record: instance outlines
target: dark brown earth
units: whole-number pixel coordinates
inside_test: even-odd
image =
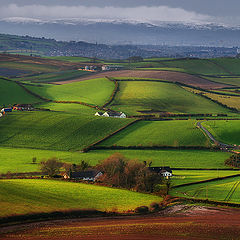
[[[106,240],[127,239],[154,239],[191,240],[204,240],[208,239],[215,240],[235,240],[240,239],[240,209],[228,209],[208,207],[192,207],[181,205],[170,208],[166,211],[155,214],[142,216],[137,216],[85,219],[78,219],[60,220],[45,222],[24,224],[15,226],[5,227],[0,229],[0,239],[8,240],[12,239],[25,240],[45,240],[49,239],[58,240],[66,240],[89,239],[93,240],[102,239]]]
[[[102,73],[93,74],[87,77],[84,77],[75,79],[68,81],[54,82],[54,84],[64,84],[74,82],[82,81],[96,78],[111,77],[119,77],[119,78],[123,77],[140,78],[159,79],[166,80],[172,82],[178,82],[189,85],[202,88],[205,89],[217,89],[227,87],[229,87],[229,85],[213,82],[209,80],[188,74],[179,72],[163,71],[152,71],[130,70],[120,70],[122,71],[100,72]]]

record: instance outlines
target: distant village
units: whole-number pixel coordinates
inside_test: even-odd
[[[102,71],[115,71],[120,70],[124,68],[123,66],[115,65],[101,65],[103,66],[97,65],[87,65],[83,67],[78,69],[78,70],[89,71],[93,72]]]

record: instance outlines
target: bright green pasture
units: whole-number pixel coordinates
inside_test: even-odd
[[[173,68],[169,67],[162,67],[158,68],[141,68],[138,70],[151,70],[164,71],[168,71],[181,72],[185,72],[183,73],[188,72],[184,69],[180,68],[175,68],[171,67]]]
[[[211,61],[202,59],[194,59],[196,60],[190,59],[183,59],[181,60],[173,60],[165,61],[164,63],[169,67],[184,69],[189,73],[195,74],[210,75],[227,75],[229,74],[225,69]]]
[[[17,103],[32,103],[41,101],[41,100],[29,94],[21,87],[14,82],[4,80],[0,78],[0,107],[4,105],[12,104]]]
[[[48,150],[25,148],[20,148],[0,147],[0,173],[15,172],[40,172],[39,165],[37,164],[32,164],[32,158],[36,156],[38,164],[42,159],[47,159],[53,157],[57,157],[63,162],[79,164],[82,160],[86,161],[93,166],[99,163],[98,162],[107,158],[114,153],[118,152],[130,159],[137,159],[140,161],[152,161],[152,166],[168,166],[176,168],[205,168],[209,169],[214,168],[229,168],[224,165],[224,161],[230,156],[230,153],[222,152],[214,152],[203,150],[96,150],[85,153],[79,152]]]
[[[205,75],[204,79],[205,78],[212,81],[222,83],[236,86],[240,86],[240,78],[238,77],[226,77],[224,76],[220,77],[222,76],[216,77],[206,77]]]
[[[45,102],[47,103],[43,103],[35,105],[36,107],[41,108],[49,109],[53,111],[57,111],[61,112],[77,114],[83,115],[94,116],[97,110],[94,108],[89,107],[81,104],[71,103],[59,103]]]
[[[240,189],[240,185],[236,188],[232,195],[229,199],[225,199],[230,191],[231,194],[231,189],[234,190],[234,184],[236,184],[240,181],[240,177],[235,177],[231,178],[222,180],[217,180],[212,182],[206,183],[202,183],[189,186],[181,187],[174,189],[170,190],[170,194],[176,196],[187,197],[205,199],[220,201],[225,201],[237,203],[240,203],[240,197],[239,199]]]
[[[213,121],[209,120],[211,121],[203,122],[202,125],[208,129],[217,140],[223,142],[223,143],[234,144],[240,145],[240,120],[225,120]]]
[[[45,58],[51,59],[65,61],[77,63],[78,62],[89,62],[93,61],[93,59],[85,57],[81,57],[67,56],[57,56],[55,57],[47,57]]]
[[[222,66],[226,69],[232,74],[240,75],[240,59],[238,58],[218,58],[210,60]]]
[[[148,146],[176,146],[174,147],[183,146],[210,146],[210,142],[200,130],[195,126],[196,122],[191,120],[178,120],[176,121],[144,121],[138,122],[132,125],[115,135],[101,143],[100,146]]]
[[[100,78],[98,79],[93,79],[79,82],[75,82],[61,85],[54,85],[46,84],[41,87],[37,86],[27,86],[30,90],[44,97],[52,100],[63,101],[79,101],[91,104],[98,105],[103,105],[110,97],[114,89],[114,84],[110,81],[104,78]]]
[[[15,80],[20,81],[41,82],[51,82],[64,81],[71,80],[76,78],[81,77],[84,75],[88,75],[90,73],[86,71],[72,70],[67,70],[69,71],[64,71],[58,72],[41,74],[32,76],[23,77],[19,78],[15,78]]]
[[[0,146],[17,147],[57,150],[80,150],[97,141],[127,124],[133,120],[125,119],[102,118],[94,116],[56,112],[19,112],[9,114],[5,117],[0,119]]]
[[[111,106],[114,110],[126,112],[129,115],[136,115],[141,113],[139,111],[151,110],[156,111],[164,111],[176,113],[225,113],[230,111],[221,106],[206,99],[189,92],[185,90],[176,84],[159,82],[139,81],[129,81],[123,82],[119,82],[120,86],[120,90],[117,94]]]
[[[45,64],[47,65],[30,63],[12,62],[0,62],[0,67],[4,68],[8,68],[24,70],[32,72],[51,72],[59,70],[57,66],[52,66]]]
[[[0,208],[0,216],[3,217],[14,215],[23,214],[47,212],[68,210],[81,209],[93,209],[105,211],[105,210],[110,211],[114,209],[121,212],[134,209],[139,206],[145,205],[149,205],[153,202],[159,202],[163,199],[157,196],[128,191],[129,190],[123,190],[98,186],[90,184],[76,183],[53,180],[17,179],[12,180],[1,180],[0,185],[0,197],[1,201]]]
[[[171,182],[174,186],[183,184],[201,181],[216,178],[234,175],[239,174],[239,171],[233,171],[223,170],[225,171],[219,170],[174,170],[173,173],[173,177],[171,178]]]

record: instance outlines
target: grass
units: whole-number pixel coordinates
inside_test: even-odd
[[[73,70],[69,70],[67,71],[63,71],[51,73],[48,73],[32,76],[23,77],[19,78],[15,78],[15,80],[20,81],[41,82],[39,83],[50,82],[65,81],[74,79],[80,77],[84,76],[82,75],[87,75],[90,73],[86,71]]]
[[[229,75],[229,74],[225,69],[211,61],[203,59],[194,59],[196,60],[190,59],[184,59],[182,60],[175,60],[165,61],[164,63],[169,67],[174,68],[178,68],[183,69],[187,72],[191,74],[213,75]]]
[[[239,75],[240,75],[240,59],[236,58],[216,58],[218,59],[214,59],[210,60],[222,66],[224,66],[224,68],[228,70],[231,74],[236,75],[234,74]]]
[[[171,178],[171,182],[174,186],[183,184],[195,182],[212,179],[215,178],[228,176],[235,175],[239,173],[238,171],[229,171],[223,170],[225,171],[217,170],[174,170],[173,172],[174,176]]]
[[[224,165],[224,161],[230,156],[230,153],[224,152],[213,152],[205,150],[96,150],[85,153],[70,151],[43,150],[39,149],[22,148],[0,147],[0,163],[1,161],[0,169],[0,173],[6,173],[9,171],[14,173],[40,172],[38,163],[39,163],[44,159],[55,157],[59,158],[63,162],[79,164],[82,160],[87,161],[90,165],[95,166],[100,161],[105,159],[117,151],[129,159],[137,159],[140,161],[152,161],[152,166],[169,166],[173,168],[205,168],[210,169],[217,168],[224,169],[229,167]],[[32,158],[37,157],[37,164],[32,164]],[[182,181],[182,178],[177,180]]]
[[[214,77],[209,77],[205,76],[204,78],[205,78],[212,81],[220,83],[227,84],[235,86],[240,86],[240,77],[231,77],[233,76],[229,77],[224,76]]]
[[[48,84],[40,86],[28,86],[29,89],[39,95],[44,97],[48,99],[60,101],[79,101],[91,104],[98,105],[102,105],[108,100],[114,89],[114,84],[110,81],[104,78],[98,79],[93,79],[85,81],[77,82],[61,85],[52,85]]]
[[[127,115],[135,115],[139,114],[139,111],[143,111],[150,110],[162,112],[183,113],[225,113],[230,111],[222,107],[217,104],[210,101],[187,91],[175,84],[170,83],[156,82],[151,82],[147,81],[141,82],[129,81],[127,82],[120,82],[120,90],[117,94],[111,106],[114,109],[118,111],[122,111],[127,113]]]
[[[57,56],[55,57],[47,57],[45,58],[56,60],[66,61],[75,63],[82,62],[92,62],[93,60],[93,59],[85,57],[81,57],[67,56]]]
[[[240,137],[239,139],[240,133],[240,127],[239,129],[240,124],[240,120],[220,120],[218,121],[211,121],[203,122],[202,125],[208,129],[217,140],[223,142],[223,143],[234,144],[240,145]]]
[[[104,211],[109,211],[116,209],[121,212],[134,209],[138,206],[145,205],[149,205],[154,201],[159,202],[162,200],[160,197],[147,194],[138,193],[125,190],[110,188],[88,184],[49,180],[21,179],[17,179],[13,180],[1,180],[0,189],[0,197],[1,201],[0,210],[0,216],[3,217],[14,215],[34,213],[58,211],[80,209],[94,209]]]
[[[127,119],[120,119],[100,118],[93,116],[91,116],[58,112],[21,112],[8,114],[6,117],[0,119],[0,145],[8,147],[18,147],[42,149],[55,150],[80,150],[97,141],[127,124],[133,120]]]
[[[200,184],[183,187],[176,188],[171,190],[170,193],[172,195],[184,197],[192,197],[196,198],[213,200],[220,201],[224,201],[228,200],[226,198],[228,194],[234,185],[235,184],[240,181],[240,177],[234,177],[229,179],[219,180],[207,183],[202,183]],[[240,190],[239,185],[229,200],[229,202],[238,203],[240,203],[239,194],[240,194]]]
[[[234,108],[238,110],[240,110],[240,96],[230,96],[217,94],[208,92],[204,92],[204,91],[191,88],[187,87],[182,87],[185,89],[196,94],[200,94],[205,96],[211,99],[227,106],[227,107]]]
[[[28,93],[21,87],[14,82],[12,81],[7,81],[0,78],[0,107],[4,105],[7,105],[17,103],[33,103],[41,101],[41,100],[33,96]]]
[[[176,121],[144,121],[138,122],[115,135],[101,143],[100,146],[163,146],[176,146],[174,147],[183,146],[203,146],[207,147],[211,145],[208,140],[204,135],[195,125],[195,121],[189,120],[184,121],[178,120]]]

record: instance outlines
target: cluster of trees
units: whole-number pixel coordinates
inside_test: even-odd
[[[236,154],[238,153],[232,155],[226,160],[225,161],[225,165],[228,165],[234,167],[240,168],[240,154]]]
[[[152,172],[148,169],[147,164],[136,160],[129,160],[119,153],[115,153],[106,159],[101,162],[97,167],[102,173],[103,171],[103,176],[101,177],[101,181],[106,184],[111,186],[125,188],[129,189],[133,189],[137,191],[148,192],[154,192],[156,188],[155,187],[163,182],[162,178],[159,174]]]

